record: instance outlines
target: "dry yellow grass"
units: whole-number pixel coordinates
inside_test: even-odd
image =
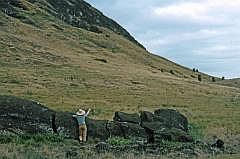
[[[93,108],[92,118],[110,119],[115,111],[122,110],[120,111],[134,112],[142,110],[153,110],[159,108],[172,108],[177,109],[186,115],[190,121],[197,124],[203,128],[208,135],[216,135],[224,137],[230,133],[235,134],[240,133],[240,88],[224,86],[211,82],[211,77],[202,73],[203,80],[201,83],[197,79],[197,73],[192,72],[192,70],[173,63],[163,58],[150,54],[124,38],[106,29],[102,28],[103,34],[98,34],[72,27],[56,20],[55,22],[47,19],[41,24],[41,28],[37,28],[20,22],[19,20],[11,18],[1,14],[0,21],[6,25],[0,26],[0,93],[13,95],[39,101],[53,109],[64,111],[75,111],[80,106]],[[53,22],[54,23],[65,30],[59,30],[52,26]],[[169,72],[173,69],[173,74]]]

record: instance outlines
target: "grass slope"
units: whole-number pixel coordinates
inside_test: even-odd
[[[140,47],[121,36],[105,28],[100,28],[103,33],[95,33],[69,25],[52,16],[38,7],[25,1],[28,10],[20,10],[20,13],[25,20],[8,16],[0,11],[0,93],[18,96],[39,101],[53,109],[67,111],[76,111],[80,106],[93,108],[92,118],[110,119],[115,111],[120,110],[130,112],[144,110],[151,110],[162,107],[173,108],[177,109],[186,115],[190,121],[198,125],[204,129],[207,134],[211,135],[213,134],[223,136],[227,135],[240,133],[240,98],[240,88],[224,86],[211,82],[211,77],[205,74],[193,72],[193,71],[169,61],[161,57],[150,54]],[[202,76],[202,82],[197,81],[198,73]]]
[[[236,79],[231,79],[219,81],[216,83],[220,83],[219,84],[231,87],[235,87],[240,88],[240,78],[234,78]]]

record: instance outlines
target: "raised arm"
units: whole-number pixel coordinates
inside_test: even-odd
[[[76,118],[78,116],[76,115],[72,115],[72,117]]]
[[[88,115],[91,110],[92,109],[88,109],[87,114],[86,112],[85,116],[89,116]]]

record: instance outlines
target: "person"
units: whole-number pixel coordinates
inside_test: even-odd
[[[87,138],[87,128],[85,120],[89,113],[91,109],[88,109],[87,114],[84,110],[80,109],[76,112],[77,113],[72,116],[77,119],[79,128],[79,141],[82,142],[86,142]]]

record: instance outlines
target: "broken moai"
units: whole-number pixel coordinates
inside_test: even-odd
[[[176,110],[168,109],[158,109],[153,113],[145,111],[140,113],[129,114],[124,112],[116,112],[113,121],[103,120],[95,120],[88,118],[86,120],[88,131],[88,137],[90,138],[104,141],[110,137],[119,137],[135,139],[147,142],[159,142],[162,140],[166,140],[184,142],[189,142],[193,141],[192,137],[188,133],[188,122],[187,118]],[[76,119],[72,117],[73,113],[63,112],[58,112],[51,110],[37,102],[10,96],[0,96],[0,130],[12,132],[18,134],[31,133],[29,134],[46,133],[56,133],[67,138],[77,139],[79,132],[78,125]]]

